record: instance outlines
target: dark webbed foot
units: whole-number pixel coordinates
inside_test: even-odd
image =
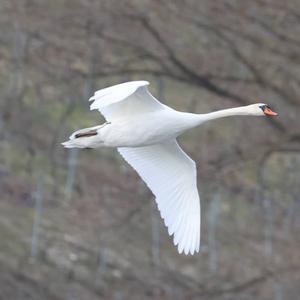
[[[75,138],[86,137],[94,136],[97,135],[97,130],[89,130],[91,131],[79,133],[75,135]]]

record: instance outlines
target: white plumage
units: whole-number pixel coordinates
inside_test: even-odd
[[[197,189],[196,168],[194,161],[189,158],[178,145],[175,139],[173,139],[162,143],[144,147],[132,148],[118,148],[119,152],[124,158],[138,173],[156,197],[157,206],[166,225],[170,235],[174,234],[174,244],[178,246],[179,252],[189,253],[193,254],[195,251],[199,251],[200,234],[200,203]]]
[[[174,235],[174,244],[177,245],[179,253],[192,254],[199,251],[200,243],[200,224],[201,217],[199,196],[197,188],[197,178],[195,162],[182,150],[176,141],[176,137],[188,129],[199,125],[206,121],[218,118],[235,115],[253,115],[257,116],[270,115],[275,115],[266,104],[260,103],[242,107],[223,110],[207,114],[194,114],[177,111],[161,103],[150,94],[147,88],[148,81],[134,81],[98,90],[91,99],[91,110],[98,109],[108,122],[101,125],[79,130],[73,133],[68,141],[62,144],[67,148],[78,147],[78,148],[117,147],[119,152],[128,163],[134,168],[156,197],[156,203],[170,235]]]
[[[95,92],[94,96],[88,100],[93,102],[90,107],[91,110],[98,109],[106,119],[108,121],[112,121],[118,119],[131,118],[135,115],[139,115],[146,113],[162,110],[160,109],[171,109],[161,103],[152,96],[147,89],[146,87],[150,83],[146,81],[135,81],[117,85],[100,90]],[[123,102],[124,98],[127,100]]]

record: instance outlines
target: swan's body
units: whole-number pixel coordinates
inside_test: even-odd
[[[253,115],[258,116],[275,115],[266,104],[260,103],[247,106],[223,110],[206,114],[194,114],[177,111],[161,103],[150,94],[146,87],[149,83],[145,81],[132,81],[97,91],[91,99],[91,109],[98,109],[108,121],[101,125],[76,131],[70,136],[70,140],[62,144],[67,148],[76,147],[80,148],[117,147],[119,152],[130,165],[137,171],[156,197],[156,202],[167,227],[170,235],[174,234],[174,244],[178,246],[179,252],[190,253],[198,252],[200,245],[200,202],[197,187],[195,162],[187,156],[177,143],[176,137],[189,129],[197,126],[209,120],[236,115]]]

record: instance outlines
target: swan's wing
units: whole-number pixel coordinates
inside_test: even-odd
[[[156,197],[158,208],[167,227],[170,235],[174,234],[174,244],[178,246],[178,251],[185,254],[198,252],[200,244],[200,202],[197,187],[195,162],[183,151],[174,139],[163,143],[150,146],[133,148],[118,148],[119,152],[124,158],[138,173]]]
[[[151,112],[163,109],[171,109],[161,103],[151,95],[147,88],[150,82],[144,81],[133,81],[120,84],[110,87],[99,90],[95,92],[94,96],[88,100],[93,101],[90,107],[91,110],[98,109],[107,121],[112,121],[116,119],[125,118],[131,117],[136,114]]]

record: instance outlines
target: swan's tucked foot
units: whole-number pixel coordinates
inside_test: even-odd
[[[91,131],[79,133],[75,134],[75,138],[86,137],[94,136],[98,134],[97,130],[89,130]]]

